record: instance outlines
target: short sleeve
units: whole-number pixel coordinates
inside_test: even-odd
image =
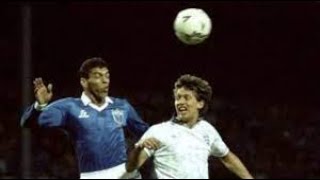
[[[217,157],[222,157],[226,156],[229,152],[229,149],[225,143],[222,139],[220,135],[214,127],[213,126],[210,133],[211,139],[212,137],[211,144],[211,155]]]
[[[128,105],[129,111],[128,116],[127,123],[129,130],[130,130],[139,138],[144,134],[149,127],[149,125],[141,119],[141,118],[136,111],[129,102],[126,101],[127,105]]]

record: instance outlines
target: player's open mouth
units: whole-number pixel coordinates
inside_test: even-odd
[[[108,88],[105,88],[103,89],[102,90],[103,93],[108,93]]]
[[[187,112],[188,109],[187,108],[183,106],[179,106],[178,109],[179,112]]]

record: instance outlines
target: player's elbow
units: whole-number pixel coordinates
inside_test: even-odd
[[[220,158],[220,159],[222,162],[226,167],[230,167],[233,163],[235,160],[236,157],[230,150],[226,155]]]

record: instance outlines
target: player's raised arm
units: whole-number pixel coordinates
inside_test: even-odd
[[[36,102],[26,109],[22,116],[20,123],[21,126],[23,127],[36,128],[38,125],[37,120],[40,114],[42,109],[47,106],[47,105],[51,100],[53,96],[52,88],[53,88],[52,84],[48,84],[48,86],[45,85],[42,78],[41,77],[39,78],[35,78],[33,82],[34,88],[34,94],[36,101]]]
[[[41,77],[40,78],[36,78],[33,82],[34,86],[34,92],[37,104],[39,105],[37,106],[36,104],[36,108],[47,105],[51,100],[53,95],[52,88],[53,88],[52,84],[48,84],[48,86],[45,85]]]

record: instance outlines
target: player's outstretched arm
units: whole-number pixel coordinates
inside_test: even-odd
[[[253,179],[253,177],[249,172],[242,162],[241,161],[235,154],[230,151],[227,155],[221,158],[220,157],[221,162],[225,165],[225,167],[238,176],[243,179]]]

